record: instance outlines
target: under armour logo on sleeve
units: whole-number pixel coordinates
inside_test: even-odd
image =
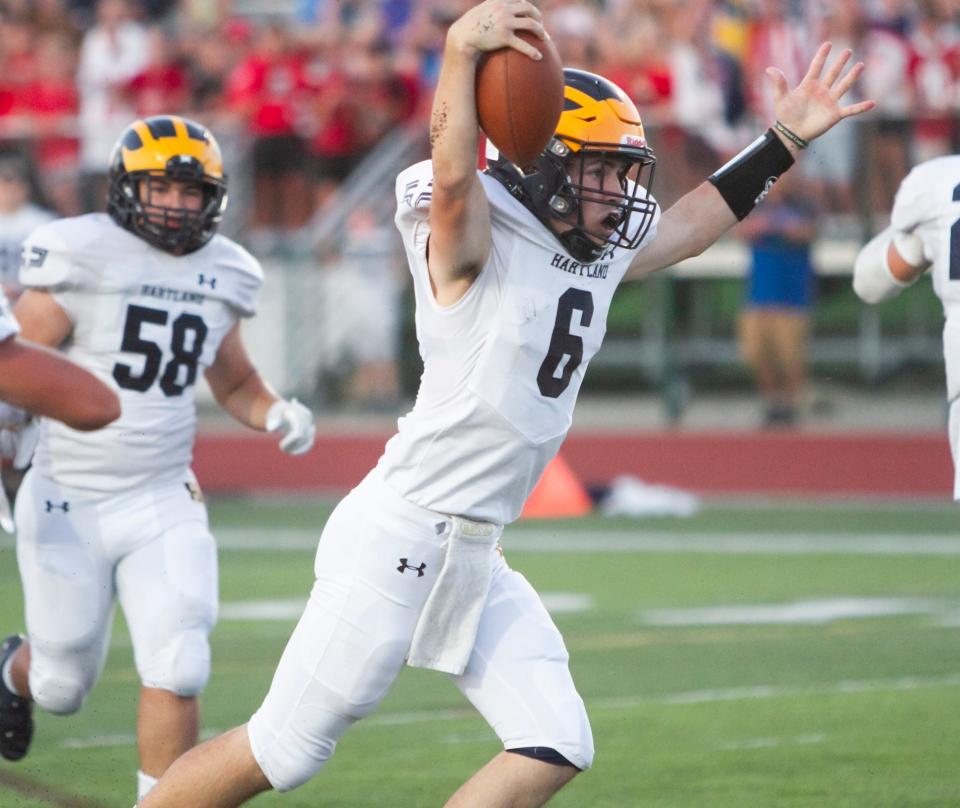
[[[56,503],[46,499],[45,504],[45,511],[49,513],[56,509],[65,513],[69,512],[69,501],[64,501],[60,503]]]

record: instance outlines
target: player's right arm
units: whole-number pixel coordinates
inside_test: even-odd
[[[478,133],[475,92],[476,66],[481,53],[509,46],[533,58],[540,58],[539,52],[515,35],[517,30],[528,30],[544,38],[539,9],[526,0],[486,0],[465,13],[449,29],[431,114],[430,137],[433,178],[428,255],[428,267],[435,298],[440,305],[452,305],[464,295],[487,261],[491,246],[491,229],[489,205],[477,173]]]
[[[17,337],[12,336],[0,343],[0,399],[34,414],[60,420],[74,429],[83,430],[99,429],[120,416],[120,405],[116,394],[104,383],[66,358],[47,348],[26,342]]]

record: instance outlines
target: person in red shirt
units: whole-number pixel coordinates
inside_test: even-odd
[[[914,156],[917,163],[951,153],[954,136],[954,119],[960,106],[960,31],[954,23],[955,15],[952,4],[943,0],[922,0],[918,4],[919,14],[916,26],[909,38],[912,51],[907,71],[913,96],[916,119],[914,127]]]
[[[24,126],[17,107],[17,100],[26,85],[33,79],[36,62],[34,46],[35,32],[27,19],[7,13],[0,9],[0,135],[7,137],[24,135]]]
[[[293,229],[303,225],[311,212],[311,205],[308,200],[308,181],[303,168],[306,152],[300,116],[308,90],[304,69],[305,59],[295,47],[284,24],[273,20],[256,33],[252,52],[234,68],[227,80],[226,93],[229,107],[245,121],[247,131],[253,139],[252,158],[254,177],[254,195],[253,226],[263,231]]]
[[[52,206],[62,215],[75,215],[80,212],[78,192],[79,150],[78,122],[79,100],[75,78],[77,50],[69,35],[63,32],[52,31],[40,35],[36,45],[37,61],[35,78],[24,85],[15,96],[14,113],[29,121],[33,144],[33,154],[43,190]]]
[[[306,63],[306,73],[311,92],[309,109],[313,128],[307,146],[310,156],[316,209],[322,206],[359,161],[362,137],[359,107],[347,66],[349,45],[327,40],[316,44]]]
[[[143,118],[164,114],[172,110],[181,110],[185,108],[190,94],[186,71],[179,61],[173,44],[162,28],[156,27],[149,30],[148,41],[149,53],[148,62],[144,69],[127,83],[125,91],[137,116]]]

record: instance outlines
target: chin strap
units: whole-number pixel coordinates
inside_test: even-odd
[[[607,245],[597,245],[575,228],[557,234],[552,225],[559,221],[543,210],[537,205],[526,187],[524,183],[543,181],[533,176],[524,178],[516,168],[506,160],[500,160],[487,168],[486,173],[503,184],[510,194],[524,205],[555,235],[569,254],[582,263],[591,263],[599,258]]]
[[[591,263],[597,260],[608,245],[598,245],[593,242],[577,229],[571,229],[559,234],[558,238],[569,253],[581,263]]]

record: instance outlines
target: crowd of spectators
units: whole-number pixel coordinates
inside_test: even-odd
[[[248,229],[289,230],[301,227],[366,153],[392,131],[425,121],[447,26],[470,0],[295,0],[254,3],[235,0],[0,0],[0,138],[3,148],[25,150],[36,166],[46,205],[65,215],[101,207],[108,153],[119,132],[133,117],[175,111],[199,119],[233,147],[227,163],[243,159],[253,179]],[[771,115],[771,100],[763,69],[774,63],[796,82],[817,43],[824,38],[853,49],[867,64],[859,94],[877,99],[879,107],[865,127],[838,127],[804,164],[825,210],[851,214],[863,198],[875,210],[888,210],[892,192],[911,162],[957,149],[960,96],[960,33],[957,0],[553,0],[543,0],[540,6],[565,63],[604,73],[625,88],[641,109],[655,151],[671,155],[668,172],[658,172],[657,195],[668,203],[745,143]]]

